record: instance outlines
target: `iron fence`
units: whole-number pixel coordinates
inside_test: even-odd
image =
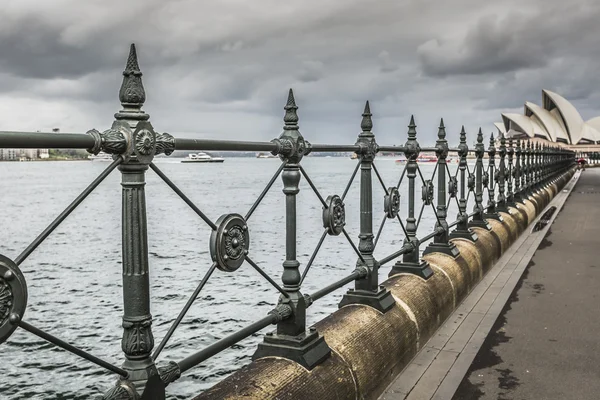
[[[339,305],[364,304],[385,313],[396,304],[390,292],[380,285],[379,268],[394,261],[389,274],[410,273],[427,280],[434,272],[420,254],[438,252],[457,257],[459,251],[450,238],[478,239],[471,227],[490,228],[486,219],[502,219],[501,215],[572,166],[575,161],[575,153],[558,148],[502,137],[497,149],[492,134],[486,151],[483,133],[479,129],[475,149],[469,149],[464,127],[457,147],[449,148],[444,123],[440,122],[435,148],[421,148],[418,143],[416,126],[412,116],[404,146],[379,146],[372,131],[373,125],[369,101],[365,106],[360,125],[361,132],[354,144],[312,144],[299,131],[296,100],[290,88],[285,109],[283,134],[269,142],[235,141],[177,138],[167,133],[157,133],[142,108],[146,98],[135,48],[132,44],[119,94],[122,107],[110,129],[100,132],[93,129],[84,134],[69,133],[0,132],[0,148],[57,148],[84,149],[95,155],[102,152],[112,155],[113,161],[68,207],[13,260],[0,254],[0,343],[5,342],[18,327],[120,376],[116,385],[105,394],[104,399],[164,398],[166,386],[186,372],[227,348],[271,325],[276,325],[275,331],[266,333],[252,359],[268,356],[285,357],[311,369],[330,356],[330,349],[322,335],[306,323],[306,311],[314,302],[354,281],[354,287],[345,293]],[[26,322],[27,284],[19,266],[116,168],[121,172],[122,200],[123,335],[121,344],[125,359],[120,368]],[[155,346],[150,307],[145,175],[149,167],[211,228],[210,243],[211,265],[159,344]],[[268,152],[280,158],[281,164],[251,207],[244,213],[228,213],[213,221],[152,161],[157,154],[170,155],[175,150]],[[163,350],[214,272],[235,273],[245,262],[280,293],[276,307],[256,322],[179,361],[157,362]],[[280,283],[261,268],[251,255],[250,236],[254,211],[280,177],[285,197],[285,255]],[[303,293],[302,285],[327,236],[343,236],[357,256],[357,266],[344,277],[313,293]],[[302,165],[303,158],[313,152],[355,152],[357,161],[343,193],[323,195]],[[297,195],[302,177],[308,183],[322,207],[322,232],[317,245],[303,269],[297,259]],[[344,201],[357,175],[360,182],[360,231],[357,244],[344,228],[347,215]],[[385,223],[399,223],[404,235],[403,246],[379,260],[373,256]],[[399,178],[390,185],[385,183],[375,161],[379,151],[404,154],[406,162]],[[384,191],[384,211],[376,232],[373,223],[373,186],[379,183]],[[435,152],[437,159],[434,171],[427,180],[418,161],[422,151]],[[417,231],[426,208],[434,215],[435,225],[428,235],[417,237]],[[408,213],[404,219],[400,214],[400,186],[406,179],[408,186]],[[459,157],[459,167],[452,173],[446,160],[451,152]],[[448,223],[448,210],[452,201],[459,208],[456,220]],[[467,161],[468,154],[473,152],[477,160],[472,168]],[[475,207],[469,212],[467,205],[472,195]]]

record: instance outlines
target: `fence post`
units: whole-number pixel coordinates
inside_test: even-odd
[[[324,339],[315,329],[306,330],[306,316],[307,302],[300,290],[301,283],[300,264],[297,258],[296,246],[297,242],[296,204],[301,176],[299,164],[306,152],[309,145],[299,131],[297,109],[292,89],[290,89],[286,106],[285,105],[284,130],[278,140],[282,147],[281,158],[285,165],[282,174],[282,178],[284,186],[283,191],[286,197],[286,258],[283,264],[284,270],[282,276],[283,288],[288,296],[279,296],[279,304],[291,307],[292,313],[290,317],[278,322],[275,335],[270,331],[259,346],[253,356],[253,360],[270,356],[287,358],[298,363],[309,370],[323,361],[329,356],[331,351]]]
[[[498,194],[498,199],[496,208],[497,212],[504,212],[508,213],[508,208],[506,202],[506,196],[505,191],[506,187],[505,183],[506,171],[506,167],[505,160],[507,152],[506,147],[506,140],[504,135],[500,132],[500,144],[499,151],[500,159],[498,171],[497,176],[499,193]]]
[[[416,138],[416,127],[413,116],[411,116],[408,133],[408,139],[405,145],[405,156],[407,160],[406,170],[409,183],[409,197],[408,216],[406,220],[406,230],[408,235],[404,240],[404,245],[412,245],[412,250],[404,254],[402,261],[398,261],[391,269],[389,276],[401,273],[411,273],[427,279],[433,275],[433,271],[427,261],[420,259],[419,248],[419,241],[416,235],[417,228],[415,216],[415,179],[417,175],[417,159],[420,152],[420,147]]]
[[[366,279],[359,279],[355,281],[355,289],[349,289],[340,302],[339,308],[349,304],[363,304],[368,305],[382,312],[386,312],[394,307],[395,301],[390,292],[384,287],[379,285],[378,278],[379,264],[373,255],[374,247],[373,222],[372,187],[372,172],[373,162],[377,152],[377,144],[372,129],[373,125],[369,102],[367,101],[362,115],[361,130],[356,143],[362,149],[358,152],[361,165],[360,186],[360,225],[359,244],[358,248],[364,260],[358,259],[356,267],[366,267],[369,271]],[[388,201],[393,202],[397,200],[399,208],[399,195],[397,190],[394,186],[388,190]]]
[[[477,137],[477,143],[475,147],[475,152],[477,159],[475,168],[476,176],[475,199],[474,212],[476,212],[473,217],[468,226],[471,227],[480,227],[490,231],[491,227],[484,217],[483,195],[484,187],[488,186],[489,177],[487,173],[482,170],[484,169],[483,162],[483,157],[485,153],[485,148],[483,142],[483,134],[480,127]]]
[[[455,244],[449,241],[449,231],[448,224],[446,219],[447,215],[446,194],[446,176],[448,147],[445,129],[442,118],[438,131],[438,139],[436,142],[437,168],[438,177],[437,200],[437,207],[436,211],[437,217],[436,228],[442,228],[441,232],[433,238],[433,242],[427,246],[423,253],[424,255],[434,252],[439,252],[454,257],[459,256],[459,251]]]
[[[477,234],[473,230],[469,228],[469,224],[467,211],[467,201],[465,197],[465,183],[467,167],[467,157],[469,150],[466,139],[466,134],[463,126],[460,133],[460,143],[458,147],[458,154],[460,158],[459,162],[460,180],[460,189],[459,210],[457,217],[461,221],[457,224],[457,228],[448,236],[451,238],[463,238],[474,241],[478,240]],[[474,190],[476,183],[475,175],[470,173],[468,177],[468,185],[469,191]]]
[[[496,151],[493,132],[490,137],[489,143],[488,154],[489,158],[488,167],[488,177],[489,181],[488,192],[488,205],[484,217],[488,219],[495,219],[499,221],[503,221],[502,217],[498,213],[496,208],[495,193],[495,188],[496,184],[499,180],[499,173],[496,168],[495,161],[495,157]]]

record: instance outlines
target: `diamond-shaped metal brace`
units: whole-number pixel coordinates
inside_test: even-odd
[[[22,319],[26,309],[28,295],[25,278],[18,266],[10,259],[0,254],[0,344],[7,340],[15,330]]]

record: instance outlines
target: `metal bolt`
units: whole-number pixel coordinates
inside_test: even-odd
[[[16,313],[11,313],[9,319],[9,321],[13,324],[17,324],[20,320],[20,316]]]
[[[246,231],[248,229],[247,225],[243,225],[242,228],[243,231]]]
[[[4,275],[4,279],[8,281],[12,280],[14,277],[14,273],[12,271],[8,270],[7,270]]]
[[[249,250],[247,249],[246,250],[245,248],[244,253],[246,256],[249,252]]]
[[[223,231],[223,235],[227,235],[228,233],[228,229],[224,229]]]
[[[226,255],[223,255],[223,260],[227,261],[229,259],[228,255],[224,254]]]

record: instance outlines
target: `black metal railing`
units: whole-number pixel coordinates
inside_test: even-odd
[[[116,385],[105,394],[105,399],[164,398],[165,387],[186,372],[227,348],[271,325],[276,325],[276,330],[265,335],[252,358],[275,356],[289,358],[310,370],[328,357],[331,351],[321,334],[306,324],[307,310],[314,302],[352,282],[356,285],[344,295],[339,305],[364,304],[385,313],[396,304],[390,292],[380,285],[379,268],[394,261],[389,274],[413,273],[427,280],[434,272],[421,256],[435,251],[457,257],[459,251],[450,238],[478,239],[471,227],[489,228],[486,219],[501,219],[499,213],[512,207],[571,167],[575,161],[574,152],[501,136],[498,150],[491,135],[487,152],[487,167],[483,164],[486,153],[483,134],[479,129],[475,149],[469,149],[464,128],[460,131],[460,142],[456,148],[450,148],[446,139],[446,128],[441,120],[435,148],[420,148],[414,118],[410,119],[407,142],[402,146],[382,146],[376,142],[369,101],[362,112],[361,132],[354,144],[311,144],[299,131],[296,100],[290,88],[285,109],[283,134],[269,142],[234,141],[177,138],[167,133],[157,133],[142,108],[145,98],[135,48],[132,44],[119,96],[123,109],[116,114],[112,127],[102,132],[91,130],[86,133],[54,134],[23,132],[0,132],[0,148],[56,148],[85,149],[94,156],[101,152],[112,155],[114,161],[14,260],[0,255],[0,343],[5,341],[19,327],[120,376]],[[120,169],[122,181],[122,232],[123,298],[124,304],[122,348],[126,359],[120,368],[27,323],[23,318],[27,303],[27,283],[19,266],[86,198],[114,169]],[[145,176],[149,167],[211,228],[210,249],[212,264],[158,345],[154,346],[150,308]],[[176,150],[269,152],[281,159],[281,164],[249,210],[244,213],[228,213],[213,221],[152,161],[157,154],[169,155]],[[158,365],[159,356],[215,271],[234,273],[246,262],[280,293],[276,307],[264,317],[182,360]],[[285,252],[281,284],[263,270],[250,253],[251,220],[255,210],[280,176],[285,197]],[[302,286],[327,236],[343,236],[358,259],[356,267],[344,277],[313,293],[303,293]],[[319,190],[302,164],[303,158],[313,152],[355,152],[358,160],[342,193],[325,195]],[[308,183],[322,207],[322,230],[319,241],[302,271],[297,256],[297,195],[302,177]],[[360,183],[360,231],[357,245],[345,229],[347,213],[344,200],[357,176]],[[376,260],[374,253],[387,220],[397,221],[404,235],[403,245],[387,256]],[[386,185],[376,163],[377,153],[385,151],[405,155],[406,163],[398,180]],[[380,184],[384,192],[384,211],[376,232],[373,225],[373,184]],[[422,151],[433,151],[438,159],[433,173],[427,180],[418,161]],[[428,234],[418,237],[417,232],[425,210],[430,210],[436,224]],[[406,179],[407,183],[408,212],[404,219],[400,214],[400,186]],[[453,174],[448,164],[448,154],[456,154],[460,163]],[[453,201],[458,209],[457,219],[448,223],[448,210]],[[475,155],[475,164],[470,166],[467,160],[471,153]],[[470,199],[475,203],[471,212],[467,209]],[[484,206],[484,191],[489,198]]]

